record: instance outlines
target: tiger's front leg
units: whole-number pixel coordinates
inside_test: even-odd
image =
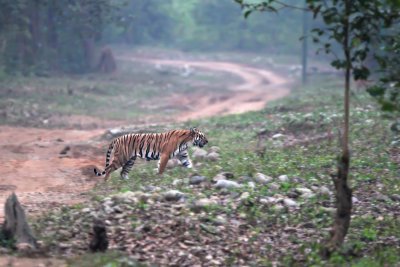
[[[181,162],[182,166],[186,167],[187,168],[192,168],[193,166],[191,161],[189,157],[188,151],[186,150],[184,150],[180,152],[177,156],[178,160]]]
[[[169,154],[167,153],[162,153],[160,159],[158,163],[158,174],[160,174],[161,175],[164,171],[166,166],[169,159]]]

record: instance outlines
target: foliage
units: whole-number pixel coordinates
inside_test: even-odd
[[[100,40],[103,28],[115,18],[117,10],[123,5],[123,1],[101,0],[70,1],[64,0],[57,1],[45,0],[0,0],[1,7],[0,12],[0,65],[4,66],[6,72],[11,73],[20,72],[26,75],[32,74],[46,75],[47,71],[54,70],[73,72],[84,72],[92,69],[95,56],[95,45]]]

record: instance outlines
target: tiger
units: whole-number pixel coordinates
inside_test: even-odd
[[[122,169],[120,174],[122,179],[128,179],[128,175],[133,167],[137,157],[148,160],[158,160],[158,175],[163,173],[169,159],[176,157],[181,163],[183,167],[192,168],[193,166],[188,153],[188,148],[190,143],[201,148],[205,146],[208,142],[205,134],[196,128],[189,128],[191,129],[173,130],[162,133],[147,133],[135,134],[137,133],[126,134],[116,138],[110,144],[106,154],[105,167],[104,171],[100,172],[95,167],[94,172],[96,176],[105,176],[104,180],[107,181],[111,173],[121,167]],[[110,159],[113,152],[113,159],[110,165]]]

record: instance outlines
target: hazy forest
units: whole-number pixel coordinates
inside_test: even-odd
[[[400,0],[0,0],[0,206],[0,266],[108,266],[400,266]]]

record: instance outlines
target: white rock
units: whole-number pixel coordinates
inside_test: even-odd
[[[226,189],[235,188],[240,188],[241,186],[241,185],[234,181],[222,179],[219,179],[215,185],[216,188],[219,189],[228,188]]]
[[[189,184],[194,185],[196,185],[201,184],[201,183],[206,181],[206,177],[202,176],[201,176],[195,175],[197,176],[193,176],[189,178]]]
[[[284,182],[288,182],[289,180],[288,176],[286,175],[281,175],[278,177],[279,181]]]
[[[248,192],[244,192],[240,195],[239,200],[245,200],[249,198],[250,197],[250,193]]]
[[[261,204],[274,204],[278,202],[278,199],[277,199],[273,197],[265,197],[267,198],[263,198],[259,200]]]
[[[299,204],[295,201],[291,199],[287,198],[283,200],[284,205],[285,205],[289,207],[297,207],[298,205]]]
[[[220,150],[221,149],[217,146],[214,146],[210,147],[209,151],[210,149],[210,153],[213,152],[217,152],[217,154]]]
[[[359,202],[358,198],[357,198],[353,196],[352,199],[352,203],[358,203]]]
[[[301,187],[299,187],[295,189],[296,192],[300,194],[308,194],[313,192],[310,190],[311,189]]]
[[[269,184],[268,183],[268,187],[272,190],[277,190],[281,187],[276,183],[274,182]]]
[[[172,158],[174,159],[170,159],[167,163],[166,168],[170,169],[173,168],[174,168],[180,165],[180,163],[178,159]]]
[[[316,191],[322,195],[330,195],[331,191],[326,186],[322,186]]]
[[[272,139],[276,140],[280,140],[285,139],[286,136],[282,134],[279,133],[274,135],[273,134]]]
[[[300,197],[307,199],[309,199],[315,197],[315,194],[313,193],[305,193],[300,195],[302,196]]]
[[[204,159],[207,155],[207,151],[203,149],[199,148],[195,148],[194,153],[193,151],[192,157],[195,159]]]
[[[248,183],[247,181],[247,186],[252,189],[254,189],[256,185],[255,184],[254,182],[250,181]]]
[[[216,152],[212,152],[210,153],[206,156],[207,161],[208,160],[213,161],[218,161],[220,157],[218,153]]]
[[[273,179],[270,177],[264,174],[260,173],[256,173],[254,179],[254,181],[260,184],[266,184],[272,181]]]

